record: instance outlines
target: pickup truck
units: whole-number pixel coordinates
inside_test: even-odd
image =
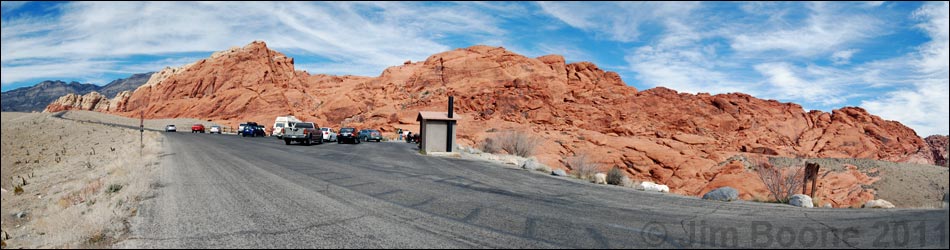
[[[287,126],[284,130],[283,138],[286,145],[290,145],[293,142],[297,142],[308,146],[313,143],[322,144],[323,142],[323,136],[314,123],[310,122],[297,122],[288,127]]]

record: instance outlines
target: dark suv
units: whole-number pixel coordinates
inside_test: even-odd
[[[343,144],[341,143],[349,142],[357,144],[361,143],[360,142],[357,132],[358,131],[354,128],[348,127],[350,128],[341,128],[338,134],[337,139],[338,144]]]
[[[242,130],[238,132],[240,133],[242,137],[250,136],[251,137],[262,136],[260,137],[266,136],[266,134],[263,128],[263,126],[261,126],[254,122],[249,122],[244,125]]]
[[[373,141],[380,142],[382,139],[381,133],[379,131],[375,130],[367,129],[363,129],[365,130],[360,130],[358,136],[360,140],[370,142],[368,141]]]

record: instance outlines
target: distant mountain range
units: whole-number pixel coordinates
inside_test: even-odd
[[[2,93],[2,102],[0,102],[3,112],[30,112],[35,111],[40,112],[48,105],[60,97],[69,94],[73,94],[84,95],[93,92],[97,92],[110,98],[114,97],[119,93],[123,91],[133,91],[140,86],[146,83],[154,72],[148,73],[134,74],[127,78],[119,79],[115,80],[104,86],[99,86],[94,84],[74,82],[67,83],[63,81],[55,81],[47,80],[30,87],[25,87],[16,89]]]

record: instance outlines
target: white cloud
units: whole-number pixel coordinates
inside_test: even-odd
[[[885,1],[867,1],[866,3],[865,1],[865,5],[869,7],[878,7],[885,3]]]
[[[744,52],[786,51],[798,56],[808,57],[834,51],[843,46],[864,40],[882,34],[881,28],[884,23],[872,16],[859,14],[852,14],[839,10],[837,4],[829,6],[824,3],[809,3],[810,14],[801,24],[793,22],[788,24],[788,20],[777,20],[777,23],[764,25],[765,29],[758,31],[747,31],[732,37],[732,48],[737,51]]]
[[[15,82],[32,79],[53,80],[57,80],[65,78],[85,78],[79,76],[87,76],[96,75],[108,72],[108,69],[114,66],[114,62],[110,61],[92,61],[87,60],[83,61],[75,61],[55,62],[37,63],[24,65],[10,66],[4,66],[0,73],[0,81],[5,83],[10,82]],[[42,74],[36,74],[36,72],[42,72]]]
[[[803,68],[794,66],[787,63],[764,63],[753,66],[755,70],[765,77],[764,92],[765,97],[769,97],[784,100],[803,100],[806,104],[811,103],[816,103],[824,106],[828,106],[840,104],[846,101],[848,96],[844,91],[844,86],[847,86],[850,79],[847,78],[841,79],[842,72],[839,70],[811,65]]]
[[[691,11],[699,7],[699,3],[693,2],[538,2],[544,12],[575,28],[593,32],[608,39],[623,42],[630,42],[637,41],[641,34],[640,29],[642,25],[653,23],[663,19],[687,16]]]
[[[851,59],[855,53],[859,51],[860,50],[854,49],[848,49],[850,50],[846,50],[838,51],[834,52],[831,57],[832,62],[836,65],[840,65],[849,64]]]
[[[457,3],[434,5],[415,3],[345,3],[341,2],[325,3],[285,2],[281,3],[241,2],[72,2],[61,5],[62,17],[28,17],[3,19],[2,64],[4,72],[3,85],[34,78],[58,77],[68,69],[60,70],[56,73],[36,70],[43,67],[16,67],[30,61],[40,60],[61,61],[100,61],[106,58],[123,58],[136,55],[168,55],[178,53],[219,51],[234,46],[242,46],[256,40],[265,40],[271,48],[284,52],[293,51],[299,55],[324,57],[336,64],[349,64],[347,72],[374,76],[388,66],[397,65],[406,60],[420,60],[434,53],[450,49],[439,40],[451,37],[491,37],[504,35],[505,31],[498,27],[496,15],[481,10],[486,4]],[[73,64],[72,77],[80,77],[89,64]],[[96,72],[121,70],[110,64],[97,64],[106,68]]]
[[[895,91],[888,93],[881,98],[863,101],[861,106],[886,119],[897,120],[913,128],[922,136],[938,134],[947,135],[950,130],[950,68],[948,56],[950,49],[950,39],[948,35],[950,15],[950,5],[946,2],[926,4],[915,12],[914,17],[923,21],[917,26],[931,37],[931,41],[921,46],[915,54],[908,55],[901,59],[904,64],[913,66],[915,71],[903,72],[910,83]]]

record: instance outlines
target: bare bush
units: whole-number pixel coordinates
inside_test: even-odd
[[[623,184],[627,178],[628,178],[620,168],[614,167],[607,174],[607,184],[614,185],[623,185]]]
[[[584,154],[568,158],[566,162],[568,166],[571,170],[572,175],[577,178],[587,180],[591,180],[598,170],[599,166],[600,165],[595,162],[590,161],[587,155]]]
[[[480,148],[483,152],[492,153],[499,153],[503,151],[509,154],[524,157],[529,157],[534,155],[538,146],[542,143],[542,139],[536,136],[523,132],[507,131],[485,139]]]
[[[787,203],[792,195],[803,186],[804,166],[795,163],[785,167],[774,166],[767,162],[754,162],[756,172],[760,179],[777,202],[783,203]]]
[[[485,138],[485,139],[481,145],[480,144],[480,149],[482,152],[494,154],[499,153],[502,151],[500,145],[500,144],[496,139],[492,138]]]

